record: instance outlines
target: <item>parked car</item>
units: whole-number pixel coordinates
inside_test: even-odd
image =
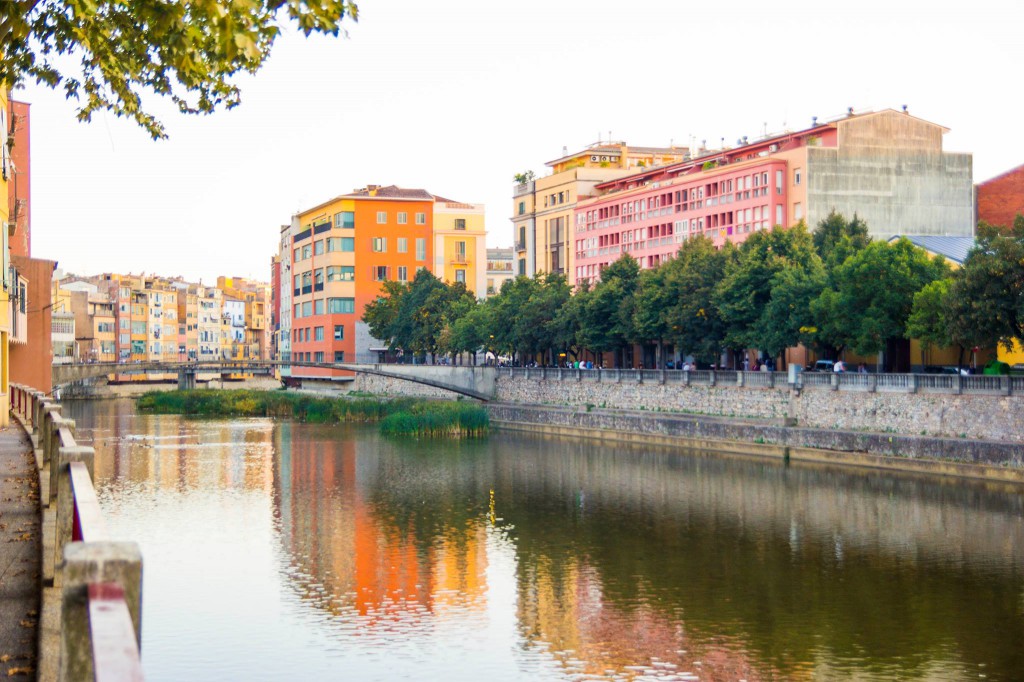
[[[958,374],[965,375],[969,374],[969,370],[966,368],[959,368],[955,366],[936,366],[933,365],[929,366],[925,366],[922,371],[927,374],[945,374],[954,375]]]
[[[832,360],[817,360],[814,365],[808,368],[808,371],[821,372],[832,372],[834,367],[835,362]]]

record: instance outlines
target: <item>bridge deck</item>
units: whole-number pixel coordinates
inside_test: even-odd
[[[40,611],[41,523],[37,470],[29,439],[17,424],[0,430],[0,678],[17,677],[21,679],[34,679],[37,653],[37,631]]]

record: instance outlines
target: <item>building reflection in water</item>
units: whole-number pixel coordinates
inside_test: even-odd
[[[602,446],[594,443],[503,434],[481,442],[391,442],[367,428],[249,420],[200,422],[135,414],[130,402],[106,404],[92,434],[97,446],[97,479],[168,491],[227,490],[266,498],[279,588],[296,595],[341,649],[383,652],[382,667],[400,639],[435,642],[442,632],[455,653],[483,649],[495,672],[519,669],[520,678],[793,679],[863,676],[870,679],[957,679],[982,664],[992,679],[1024,665],[1024,498],[1018,489],[878,473]],[[425,677],[468,664],[424,653]],[[107,501],[115,514],[130,507],[131,485]]]

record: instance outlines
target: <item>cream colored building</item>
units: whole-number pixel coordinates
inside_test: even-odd
[[[451,282],[462,282],[479,298],[485,297],[486,239],[484,205],[457,202],[435,197],[433,224],[433,273],[441,280]]]
[[[573,154],[563,153],[562,157],[546,163],[551,173],[543,178],[525,178],[513,187],[513,224],[516,255],[516,273],[531,276],[538,272],[563,273],[574,284],[573,214],[577,201],[593,196],[595,185],[644,169],[684,160],[688,155],[688,149],[683,147],[630,147],[621,141],[594,144]]]

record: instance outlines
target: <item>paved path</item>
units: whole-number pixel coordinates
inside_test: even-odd
[[[39,619],[41,587],[41,518],[39,502],[38,477],[29,439],[16,423],[0,430],[0,679],[35,679],[37,640],[37,626]]]

